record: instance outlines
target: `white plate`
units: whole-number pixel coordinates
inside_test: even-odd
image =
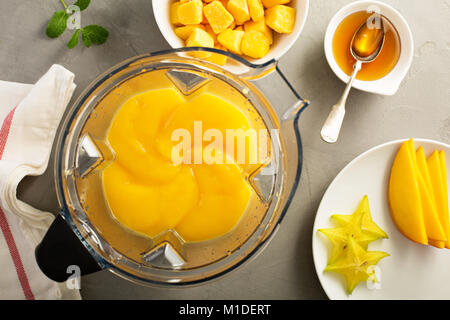
[[[403,140],[397,140],[373,148],[359,156],[347,165],[337,176],[331,184],[322,199],[315,219],[312,242],[314,263],[319,279],[324,290],[330,299],[450,299],[450,250],[420,245],[406,239],[396,228],[390,216],[387,198],[387,190],[391,167],[395,156]],[[355,289],[352,295],[347,295],[343,278],[338,274],[331,272],[323,272],[331,249],[331,245],[326,237],[318,233],[317,229],[333,227],[329,217],[333,214],[352,214],[365,194],[368,195],[370,207],[373,219],[388,235],[389,239],[378,240],[369,244],[368,250],[380,250],[391,254],[378,263],[381,289],[370,289],[366,283],[360,283]],[[436,149],[445,151],[447,156],[447,168],[450,168],[450,145],[445,144],[430,140],[414,139],[415,147],[423,146],[426,156]],[[450,174],[446,181],[450,186]]]

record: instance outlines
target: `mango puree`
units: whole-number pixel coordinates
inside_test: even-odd
[[[106,197],[114,217],[125,226],[137,232],[153,237],[169,229],[175,230],[186,242],[206,241],[228,233],[237,224],[244,213],[254,191],[246,181],[248,163],[236,163],[236,156],[223,153],[218,149],[212,152],[227,160],[222,163],[183,163],[177,164],[172,161],[172,150],[178,142],[171,139],[174,130],[184,129],[194,138],[194,121],[201,121],[202,130],[215,129],[225,137],[227,129],[251,129],[251,123],[238,107],[213,93],[202,92],[186,98],[174,87],[149,91],[139,94],[126,101],[115,116],[108,133],[107,139],[115,153],[115,160],[103,171],[103,184]],[[256,152],[254,141],[250,140],[246,147],[247,155]],[[203,151],[208,144],[203,142]],[[192,157],[197,150],[192,149]]]

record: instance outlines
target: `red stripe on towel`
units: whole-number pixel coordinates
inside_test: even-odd
[[[4,120],[2,126],[0,130],[0,159],[2,158],[5,146],[8,138],[11,125],[12,121],[16,108],[15,106],[8,114]]]
[[[34,300],[34,296],[32,291],[18,250],[12,233],[10,228],[5,214],[0,207],[0,227],[3,233],[5,239],[15,267],[18,277],[20,283],[26,299],[29,300]],[[13,108],[4,120],[2,126],[0,130],[0,159],[2,158],[3,154],[9,134],[10,129],[12,121],[16,108]]]

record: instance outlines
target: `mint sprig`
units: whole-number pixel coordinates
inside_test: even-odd
[[[78,45],[80,33],[81,34],[83,43],[86,47],[90,47],[93,44],[99,45],[105,43],[109,35],[109,33],[104,27],[94,24],[83,27],[76,25],[76,29],[67,45],[71,49]],[[60,0],[65,10],[59,10],[54,13],[48,23],[46,30],[46,35],[50,38],[56,38],[62,35],[67,28],[67,22],[71,17],[71,13],[67,5],[64,0]],[[73,4],[83,11],[88,8],[91,0],[78,0]]]

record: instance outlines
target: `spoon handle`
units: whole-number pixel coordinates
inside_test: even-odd
[[[345,106],[347,98],[353,83],[359,70],[361,69],[362,63],[361,61],[357,61],[354,66],[354,70],[340,99],[337,104],[334,105],[325,122],[322,128],[321,132],[321,136],[324,141],[328,143],[335,143],[338,138],[345,114]]]

